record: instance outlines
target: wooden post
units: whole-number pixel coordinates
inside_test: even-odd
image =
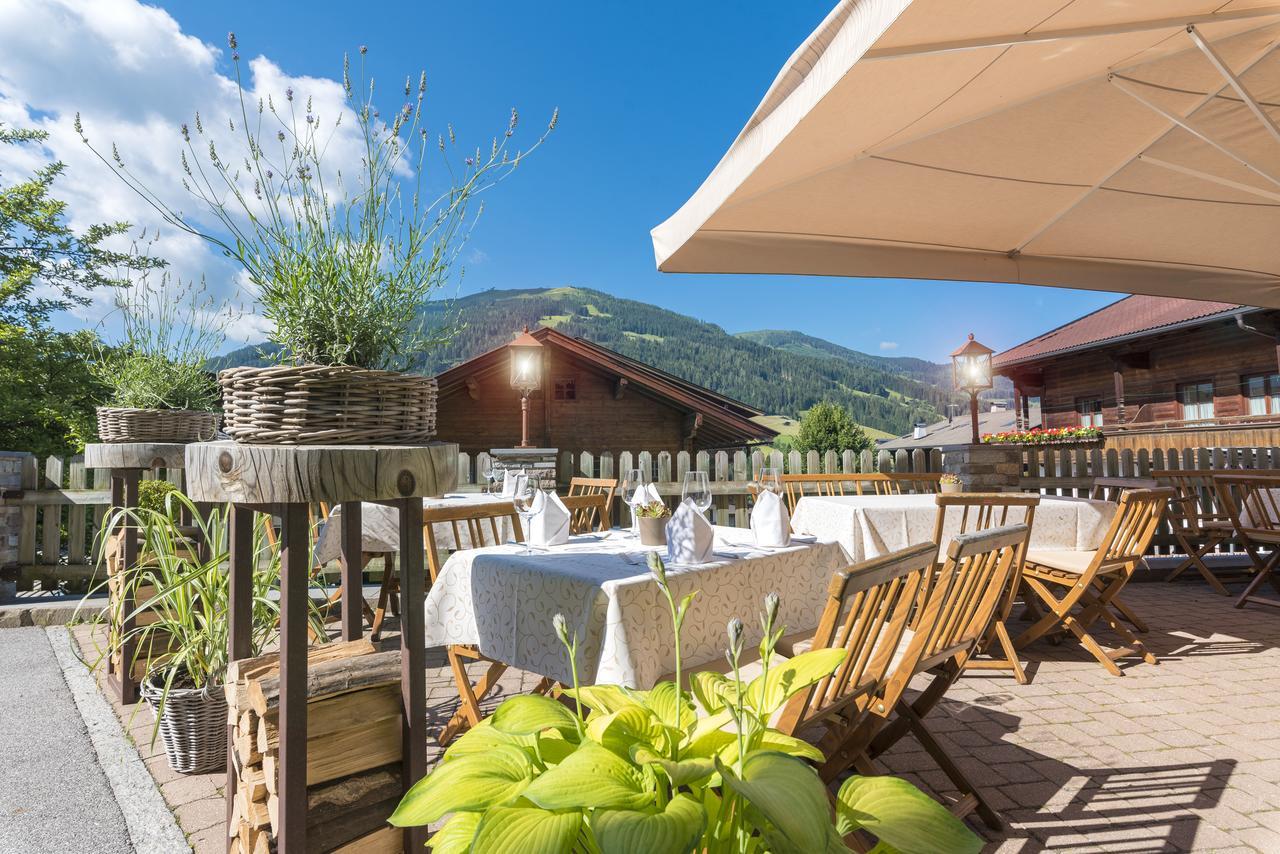
[[[228,661],[247,658],[251,655],[252,615],[253,536],[256,518],[254,511],[243,507],[231,506],[229,522],[229,586]],[[236,724],[228,722],[228,765],[225,792],[228,825],[228,846],[232,837],[230,823],[235,810],[235,797],[238,790],[238,773],[232,758],[235,754]]]
[[[1019,431],[1026,429],[1023,413],[1023,396],[1020,385],[1014,383],[1014,401],[1015,423],[1015,429]]]
[[[405,791],[426,775],[425,648],[425,615],[424,611],[425,591],[424,549],[422,521],[422,502],[420,498],[407,498],[399,502],[400,513],[401,657],[402,671],[401,680],[403,727],[402,772]],[[411,827],[404,830],[404,851],[421,851],[426,844],[427,827]]]
[[[276,834],[278,851],[306,851],[307,799],[306,784],[307,762],[307,710],[306,706],[308,589],[309,585],[309,521],[306,504],[290,503],[282,507],[280,630],[279,772],[279,823]]]
[[[1126,422],[1125,413],[1125,387],[1123,371],[1123,366],[1120,360],[1116,360],[1113,364],[1113,374],[1114,388],[1116,400],[1116,424],[1122,424]]]
[[[360,639],[363,635],[363,608],[362,572],[363,566],[362,539],[362,503],[357,501],[342,503],[340,539],[341,563],[341,622],[342,640],[349,641]],[[391,571],[390,566],[384,566],[384,574]]]

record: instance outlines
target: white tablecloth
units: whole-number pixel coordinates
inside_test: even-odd
[[[632,534],[615,529],[607,538],[575,536],[568,545],[525,556],[518,545],[455,552],[447,561],[426,602],[426,645],[476,644],[484,655],[519,668],[566,682],[571,678],[566,654],[551,625],[555,614],[562,613],[579,639],[579,675],[582,683],[618,683],[646,689],[674,669],[674,637],[667,604],[645,562],[647,551]],[[792,631],[817,626],[831,574],[848,563],[836,543],[815,543],[768,551],[755,548],[750,529],[716,527],[715,563],[688,567],[668,566],[668,579],[677,601],[689,592],[698,591],[683,627],[682,649],[686,665],[720,659],[726,644],[726,623],[735,616],[743,620],[749,647],[760,642],[759,616],[764,596],[773,591],[781,595],[780,618]]]
[[[362,506],[361,520],[362,534],[362,552],[399,552],[399,533],[398,512],[393,508],[380,504],[364,502]],[[341,504],[332,509],[329,518],[320,530],[315,551],[316,563],[323,565],[339,558],[341,546],[340,526],[342,515]],[[423,508],[485,504],[506,501],[499,494],[461,493],[423,499]],[[441,524],[436,527],[437,544],[441,549],[472,548],[465,526],[459,525],[462,543],[455,542],[451,525]],[[499,520],[499,531],[504,541],[512,536],[508,517]],[[491,533],[487,522],[484,529],[487,538]]]
[[[882,496],[805,496],[798,502],[792,520],[793,530],[840,543],[852,562],[859,562],[933,539],[938,508],[935,495],[886,495]],[[1068,497],[1043,496],[1035,512],[1030,549],[1089,550],[1098,548],[1115,513],[1116,505],[1110,502]],[[941,546],[945,550],[952,536],[958,533],[962,511],[958,508],[950,508]],[[1008,524],[1022,522],[1024,513],[1023,508],[1010,508]]]

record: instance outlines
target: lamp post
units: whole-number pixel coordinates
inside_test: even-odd
[[[970,393],[970,410],[972,429],[972,444],[980,444],[978,413],[978,394],[982,391],[993,387],[991,360],[994,351],[975,340],[971,332],[965,344],[951,354],[953,369],[953,385],[958,390]]]
[[[524,448],[531,447],[528,436],[529,394],[540,388],[541,382],[543,345],[533,336],[525,325],[523,332],[509,346],[511,357],[511,387],[521,393],[521,441],[519,447]]]

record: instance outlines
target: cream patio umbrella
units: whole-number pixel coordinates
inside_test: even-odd
[[[667,272],[773,273],[1008,282],[1219,300],[1280,309],[1280,1],[1243,0],[843,0],[789,60],[736,140],[692,198],[652,233],[658,267]]]

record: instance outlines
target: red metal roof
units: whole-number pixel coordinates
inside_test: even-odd
[[[1170,327],[1205,321],[1244,310],[1254,310],[1238,304],[1137,295],[1127,297],[994,356],[993,364],[997,369],[1069,350],[1083,349],[1115,340],[1145,333],[1154,333]]]

